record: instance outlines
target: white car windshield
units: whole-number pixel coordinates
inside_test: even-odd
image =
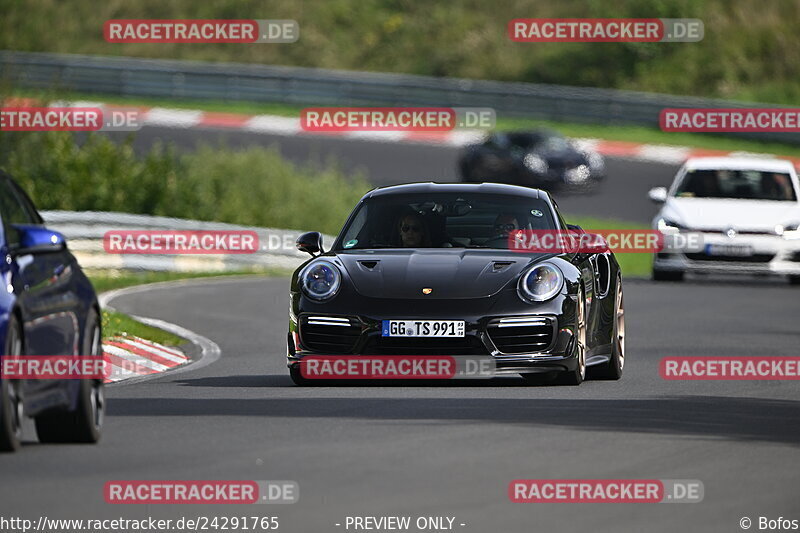
[[[676,197],[718,198],[787,201],[797,201],[797,196],[789,174],[781,172],[773,172],[750,170],[712,170],[702,169],[688,172],[683,178],[675,192]]]

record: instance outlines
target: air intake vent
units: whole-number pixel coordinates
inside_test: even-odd
[[[514,261],[494,261],[492,267],[492,272],[500,272],[506,269],[513,264],[514,264]]]
[[[549,348],[554,338],[554,324],[551,319],[543,317],[516,318],[494,319],[487,325],[487,333],[499,351],[504,354],[521,354],[541,352]]]
[[[363,261],[359,261],[359,264],[368,270],[372,270],[378,265],[379,261],[375,260],[361,260]]]
[[[305,348],[322,353],[335,354],[344,354],[351,353],[361,334],[361,327],[350,323],[349,319],[338,317],[312,316],[302,318],[300,322],[300,335],[301,343]]]

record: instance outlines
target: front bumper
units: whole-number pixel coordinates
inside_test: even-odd
[[[319,356],[356,355],[374,356],[411,355],[485,356],[492,359],[497,373],[541,372],[574,370],[577,366],[577,359],[573,353],[574,316],[548,314],[480,317],[448,317],[466,320],[465,337],[450,338],[382,337],[382,320],[397,318],[424,319],[441,319],[442,317],[416,317],[345,315],[323,315],[312,313],[303,313],[290,321],[287,366],[295,366],[307,355]]]
[[[703,241],[703,249],[690,251],[668,251],[655,253],[654,266],[658,270],[719,274],[793,275],[800,275],[800,240],[788,240],[776,235],[738,235],[732,238],[718,233],[702,233]],[[753,254],[749,256],[710,255],[707,251],[708,245],[746,245],[752,248]]]

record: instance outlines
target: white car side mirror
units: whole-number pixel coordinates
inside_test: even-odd
[[[648,193],[648,198],[655,203],[664,203],[667,198],[667,189],[664,187],[656,187],[651,189]]]

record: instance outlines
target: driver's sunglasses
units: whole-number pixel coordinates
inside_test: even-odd
[[[495,227],[496,230],[509,232],[517,229],[516,224],[512,223],[509,223],[505,224],[496,224]]]
[[[402,232],[406,233],[412,231],[417,233],[421,232],[421,228],[419,226],[411,225],[402,225],[400,229],[401,229]]]

